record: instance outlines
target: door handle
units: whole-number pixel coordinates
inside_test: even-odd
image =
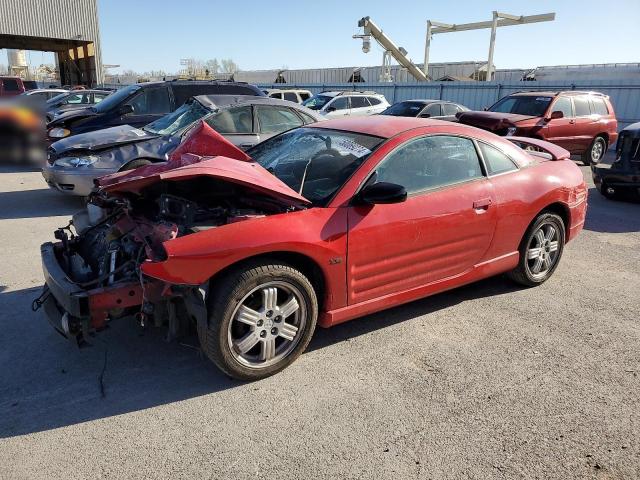
[[[245,144],[241,144],[240,147],[242,149],[247,149],[253,146],[255,144],[249,143],[243,143]]]
[[[485,199],[480,199],[473,202],[473,206],[474,210],[481,210],[485,211],[488,209],[492,202],[490,198],[483,198]]]

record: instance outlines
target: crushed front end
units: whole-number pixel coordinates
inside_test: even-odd
[[[173,164],[150,165],[131,171],[105,177],[97,191],[92,194],[86,209],[73,216],[69,224],[55,231],[56,242],[48,242],[40,246],[45,283],[42,294],[33,304],[34,309],[43,308],[51,325],[64,336],[80,344],[88,342],[95,333],[105,328],[112,319],[133,315],[142,323],[169,327],[169,337],[173,338],[185,330],[190,321],[206,321],[206,287],[191,279],[187,272],[182,279],[167,281],[145,275],[143,266],[158,262],[170,263],[164,244],[185,236],[202,236],[224,226],[286,212],[308,202],[257,164],[219,156],[208,160],[194,155]]]

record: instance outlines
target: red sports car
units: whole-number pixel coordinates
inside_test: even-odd
[[[284,369],[305,350],[317,325],[326,327],[504,272],[522,285],[535,286],[547,280],[558,266],[565,243],[580,233],[585,219],[587,191],[582,174],[564,149],[540,140],[512,137],[507,139],[469,126],[424,119],[381,116],[332,120],[288,131],[253,148],[246,156],[203,126],[167,164],[152,165],[102,179],[86,210],[73,217],[72,226],[56,231],[57,242],[41,246],[46,285],[35,306],[43,306],[51,323],[65,336],[82,343],[115,318],[135,313],[140,323],[169,326],[170,337],[177,335],[190,323],[196,326],[203,350],[225,373],[240,379],[260,379]]]

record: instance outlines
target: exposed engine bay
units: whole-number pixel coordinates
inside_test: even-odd
[[[228,224],[285,212],[291,208],[273,199],[240,185],[209,177],[196,177],[187,180],[175,181],[161,181],[154,183],[137,193],[96,191],[91,197],[86,209],[74,215],[67,226],[56,230],[55,237],[59,242],[54,249],[55,259],[70,281],[85,290],[105,295],[111,290],[120,291],[130,285],[137,288],[128,291],[126,301],[115,298],[115,308],[106,300],[99,304],[104,308],[91,311],[91,326],[99,329],[107,320],[130,314],[136,314],[142,323],[149,321],[157,325],[170,322],[177,311],[170,311],[169,304],[192,293],[188,288],[179,288],[142,276],[140,266],[146,261],[162,261],[167,259],[163,243],[176,238],[219,227]],[[176,302],[171,308],[186,308],[183,302]],[[198,302],[203,305],[203,297]]]

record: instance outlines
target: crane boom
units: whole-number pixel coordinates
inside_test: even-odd
[[[371,35],[385,50],[389,52],[398,63],[405,68],[419,81],[427,81],[427,77],[400,49],[369,17],[364,17],[358,21],[358,27],[364,27],[364,35]]]

